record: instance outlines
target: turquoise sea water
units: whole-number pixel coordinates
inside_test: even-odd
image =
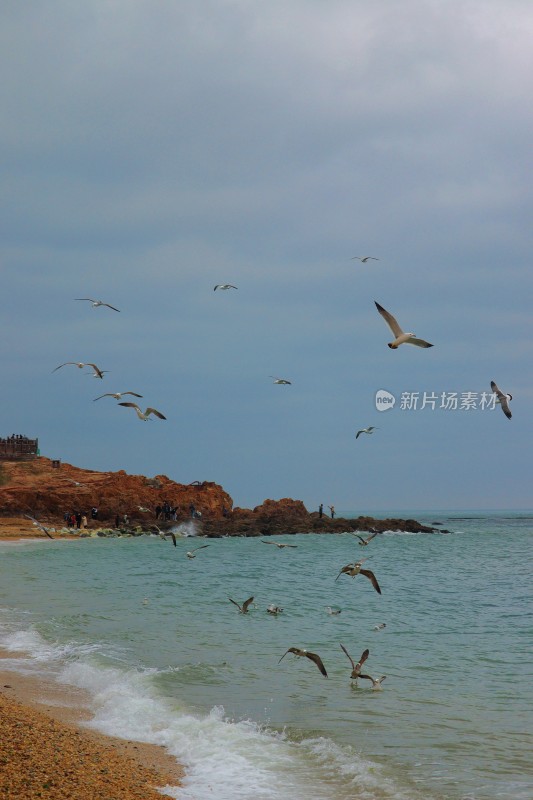
[[[415,535],[387,532],[362,548],[351,534],[281,536],[275,539],[298,546],[281,550],[258,539],[177,540],[177,548],[155,536],[0,544],[0,645],[10,650],[12,668],[54,676],[58,681],[87,689],[92,697],[93,725],[107,733],[164,745],[186,767],[185,785],[168,791],[181,800],[287,800],[305,796],[309,800],[422,800],[533,799],[533,601],[531,592],[533,512],[400,512],[392,514],[441,524],[451,533]],[[356,662],[365,648],[371,650],[363,672],[386,677],[382,691],[373,691],[368,680],[352,685],[349,662],[339,645],[343,643]],[[383,588],[380,596],[364,576],[335,578],[343,565],[364,557]],[[310,660],[282,654],[292,645],[320,654],[329,674],[325,679]],[[245,616],[227,598],[241,602],[253,595],[255,604]],[[204,542],[210,545],[188,560],[185,552]],[[265,611],[271,602],[284,608],[276,618]],[[329,615],[325,606],[342,608],[340,615]]]

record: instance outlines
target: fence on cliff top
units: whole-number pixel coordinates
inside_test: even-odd
[[[12,435],[4,438],[0,437],[0,460],[31,460],[39,455],[38,443],[38,439],[31,439],[23,435],[17,434]]]

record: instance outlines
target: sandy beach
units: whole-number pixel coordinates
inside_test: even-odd
[[[5,659],[13,654],[0,650],[0,797],[12,800],[32,800],[36,798],[92,800],[155,800],[161,797],[162,787],[178,785],[183,772],[173,757],[157,746],[108,737],[91,730],[83,725],[90,717],[88,696],[82,691],[5,669]],[[0,540],[14,542],[21,539],[47,538],[25,518],[0,518]],[[78,538],[59,534],[60,538]]]

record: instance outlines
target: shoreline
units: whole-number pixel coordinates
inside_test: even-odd
[[[78,800],[97,800],[107,798],[115,800],[156,800],[168,795],[163,789],[180,786],[184,771],[180,764],[160,746],[106,735],[84,725],[91,719],[89,694],[83,690],[58,683],[51,679],[21,673],[9,666],[8,659],[21,656],[0,648],[0,793],[8,800],[30,800],[39,797],[55,800],[74,797]]]

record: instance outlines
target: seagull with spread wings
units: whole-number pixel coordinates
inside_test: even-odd
[[[362,429],[358,430],[356,434],[356,440],[363,433],[371,435],[375,431],[373,430],[379,429],[375,426],[369,426],[369,427]]]
[[[126,392],[105,393],[101,395],[94,399],[94,401],[98,400],[104,397],[108,396],[112,397],[117,400],[121,400],[122,396],[129,395],[134,396],[138,398],[142,398],[142,395],[131,391],[124,391]]]
[[[491,388],[493,392],[497,395],[496,403],[499,403],[503,412],[508,419],[511,419],[512,415],[508,403],[508,401],[512,400],[512,394],[504,394],[498,387],[494,381],[491,381]]]
[[[300,657],[305,657],[309,659],[314,662],[320,671],[323,676],[328,677],[327,672],[325,668],[321,658],[317,654],[310,652],[305,649],[290,647],[282,656],[279,660],[278,665],[288,652]]]
[[[346,574],[353,578],[360,574],[362,574],[370,580],[375,590],[381,595],[381,590],[377,580],[373,572],[367,569],[362,569],[362,564],[367,559],[364,559],[354,564],[348,564],[341,569],[335,580],[338,580],[341,574]]]
[[[274,379],[273,380],[274,384],[281,385],[292,385],[291,381],[273,376],[268,376]]]
[[[276,545],[279,549],[288,548],[297,548],[297,545],[281,543],[274,541],[261,540],[262,543]]]
[[[378,311],[385,320],[395,337],[393,342],[388,343],[389,348],[396,349],[402,344],[409,344],[424,348],[432,347],[433,345],[422,339],[417,338],[415,334],[411,332],[404,332],[393,315],[387,311],[378,303],[374,301]]]
[[[55,368],[51,371],[54,372],[63,367],[67,365],[72,365],[76,366],[80,369],[86,366],[93,367],[93,376],[102,379],[106,370],[100,370],[97,365],[91,362],[64,362],[64,363]]]
[[[350,655],[347,650],[341,642],[340,646],[343,651],[346,655],[350,661],[352,666],[351,679],[356,680],[360,676],[362,667],[369,655],[369,649],[365,649],[362,654],[360,658],[359,662],[355,663]]]
[[[75,298],[75,300],[82,301],[87,301],[91,302],[93,308],[104,306],[109,308],[119,313],[119,309],[107,303],[100,300],[95,300],[91,298]]]
[[[186,554],[189,559],[192,559],[196,557],[195,554],[196,551],[209,547],[209,545],[207,544],[195,548],[190,551],[186,551],[188,552]]]
[[[214,290],[215,291],[218,289],[224,290],[233,289],[237,289],[239,288],[235,286],[230,284],[219,284],[215,285]]]
[[[244,614],[248,613],[249,607],[255,598],[252,596],[242,603],[242,605],[232,599],[228,597],[228,598],[234,605],[238,607],[240,613]]]
[[[161,419],[166,420],[166,417],[162,413],[155,409],[151,407],[146,408],[144,412],[141,409],[136,403],[128,402],[121,402],[117,405],[134,408],[139,418],[144,421],[147,421],[150,415],[152,414]]]
[[[369,256],[364,256],[362,257],[356,256],[351,258],[351,260],[359,260],[363,263],[367,263],[369,259],[370,260],[378,260],[380,259],[375,257]]]

